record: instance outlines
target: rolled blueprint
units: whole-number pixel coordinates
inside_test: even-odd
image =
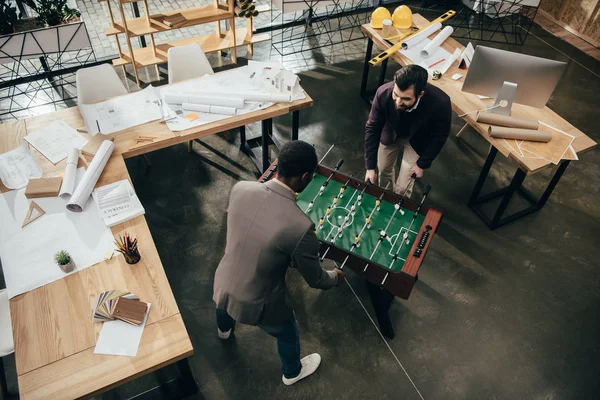
[[[421,50],[420,54],[422,58],[427,58],[437,50],[441,45],[453,32],[453,28],[451,26],[447,26],[433,39]]]
[[[199,104],[182,103],[182,108],[185,110],[196,111],[214,114],[236,115],[236,108],[228,107],[214,106]]]
[[[186,94],[164,93],[164,99],[167,104],[181,104],[185,103],[192,104],[199,104],[217,106],[237,108],[244,108],[244,99],[240,97],[223,96],[219,93],[211,94]]]
[[[527,120],[508,116],[499,114],[484,112],[478,112],[476,117],[476,121],[483,123],[513,128],[520,128],[524,129],[537,130],[539,126],[539,122],[536,120]]]
[[[60,198],[64,195],[72,195],[75,189],[76,174],[78,161],[80,150],[74,147],[68,150],[67,162],[65,168],[64,175],[59,195]]]
[[[280,102],[291,102],[292,98],[290,94],[280,93],[268,93],[248,91],[242,92],[216,92],[212,93],[208,92],[203,92],[203,95],[208,96],[217,96],[224,97],[241,98],[247,101],[257,101]]]
[[[244,108],[244,98],[224,97],[218,97],[210,95],[190,94],[188,103],[195,104],[236,108]]]
[[[549,142],[552,138],[552,133],[550,132],[534,130],[515,128],[511,128],[495,126],[491,126],[488,128],[488,132],[491,137],[498,138],[510,139],[523,140],[543,142]]]
[[[163,94],[164,100],[167,104],[178,104],[189,103],[189,95],[178,94],[174,93],[165,93]]]
[[[435,32],[441,29],[442,26],[440,22],[434,24],[421,31],[402,42],[402,49],[406,50],[414,46],[418,43],[422,41]]]
[[[88,168],[84,174],[81,180],[67,205],[67,210],[74,212],[81,212],[86,203],[98,180],[114,149],[114,143],[109,140],[104,140],[100,146]]]

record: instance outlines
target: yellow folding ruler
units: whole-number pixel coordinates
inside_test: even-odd
[[[450,10],[445,13],[425,26],[416,31],[391,37],[385,39],[390,40],[397,38],[406,39],[413,36],[434,24],[443,22],[454,16],[457,13],[453,10]],[[370,60],[369,63],[371,66],[375,66],[379,64],[383,61],[391,56],[395,53],[402,48],[402,40],[398,41],[398,42],[388,49]],[[403,38],[402,35],[406,35]]]

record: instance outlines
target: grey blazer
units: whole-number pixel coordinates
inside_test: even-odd
[[[292,310],[289,304],[285,276],[290,263],[297,268],[311,288],[328,289],[337,284],[337,274],[333,271],[326,271],[321,267],[318,256],[319,243],[314,232],[314,224],[300,209],[296,204],[295,195],[292,190],[278,182],[270,181],[265,184],[245,181],[238,183],[233,187],[228,208],[227,231],[227,239],[225,253],[215,273],[214,292],[213,298],[218,309],[226,310],[231,317],[241,323],[252,325],[271,325],[280,323],[291,316]]]

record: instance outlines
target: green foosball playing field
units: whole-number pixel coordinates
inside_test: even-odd
[[[378,210],[372,211],[377,207],[376,203],[378,198],[364,193],[359,201],[361,191],[347,186],[343,193],[339,193],[344,184],[331,179],[318,197],[317,195],[326,179],[325,175],[316,175],[304,191],[298,195],[297,204],[311,219],[315,225],[317,237],[322,241],[333,242],[336,246],[363,257],[394,272],[399,272],[408,256],[425,217],[419,213],[412,224],[414,212],[401,207],[395,214],[395,205],[385,201],[381,202]],[[380,231],[385,229],[386,235],[385,239],[380,241]],[[307,211],[309,205],[314,198],[313,206]],[[358,247],[351,248],[354,243],[359,243]],[[366,222],[370,214],[370,226]],[[359,242],[356,241],[356,235],[360,235]],[[404,234],[410,229],[406,238]],[[393,260],[396,254],[398,259]]]

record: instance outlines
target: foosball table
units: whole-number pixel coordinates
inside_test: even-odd
[[[333,169],[322,165],[318,166],[312,180],[302,193],[297,194],[297,206],[315,223],[315,232],[321,244],[320,249],[321,260],[327,258],[335,261],[339,269],[350,268],[366,281],[382,334],[392,339],[394,335],[388,311],[395,296],[407,300],[418,277],[419,271],[442,217],[442,212],[423,204],[430,190],[428,185],[419,203],[377,186],[346,175],[338,171],[343,162],[341,159]],[[265,182],[273,178],[277,169],[276,160],[258,181]]]

